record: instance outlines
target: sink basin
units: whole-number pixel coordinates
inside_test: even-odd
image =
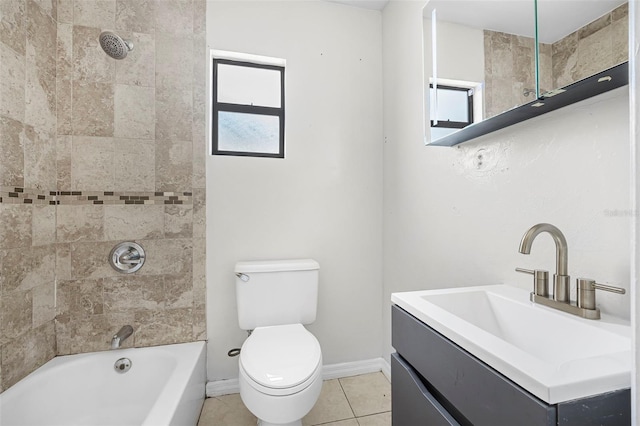
[[[601,320],[590,320],[581,318],[529,302],[529,291],[505,285],[486,286],[396,293],[392,294],[392,302],[402,308],[545,402],[552,404],[630,387],[632,355],[631,348],[631,329],[629,323],[603,314]]]

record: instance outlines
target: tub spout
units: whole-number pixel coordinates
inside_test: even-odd
[[[111,349],[118,349],[123,341],[127,339],[128,337],[132,335],[133,331],[133,327],[129,325],[125,325],[112,337],[111,344]]]

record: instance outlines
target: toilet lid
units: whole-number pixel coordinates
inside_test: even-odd
[[[321,348],[316,338],[300,324],[256,328],[243,345],[240,355],[240,361],[247,375],[256,382],[265,387],[281,389],[296,386],[308,379],[318,368],[321,357]]]

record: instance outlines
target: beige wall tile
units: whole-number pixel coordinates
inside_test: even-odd
[[[0,203],[0,249],[10,249],[24,247],[30,247],[32,244],[32,236],[31,232],[32,226],[32,206],[23,204],[8,204]]]
[[[37,4],[32,0],[27,0],[27,13],[26,18],[27,28],[26,51],[26,60],[27,68],[37,68],[43,72],[55,76],[56,69],[57,37],[57,25],[54,19],[50,16]]]
[[[73,76],[74,64],[73,65],[74,42],[74,28],[72,24],[68,23],[58,23],[57,28],[57,61],[56,65],[57,73],[57,77],[60,79],[70,80]],[[86,27],[78,27],[82,29]]]
[[[114,124],[114,88],[113,84],[76,82],[73,83],[72,91],[73,95],[72,102],[73,107],[72,130],[74,135],[91,136],[113,136]]]
[[[118,276],[120,274],[108,264],[108,257],[112,249],[118,242],[80,242],[78,243],[72,243],[70,249],[70,253],[71,275],[72,279],[93,279]]]
[[[25,57],[18,54],[9,48],[3,43],[0,43],[0,80],[3,84],[0,84],[0,114],[21,122],[24,120],[25,104]]]
[[[55,150],[56,144],[55,133],[36,129],[30,126],[25,126],[24,139],[24,183],[27,188],[36,188],[40,190],[45,191],[55,187],[57,179]]]
[[[153,139],[155,136],[155,92],[153,87],[148,87],[124,85],[115,85],[115,112],[114,135],[119,138],[140,139]]]
[[[71,157],[71,185],[73,189],[80,190],[113,190],[115,183],[114,171],[112,167],[114,155],[114,144],[112,138],[86,137],[74,136],[72,140]]]
[[[193,29],[193,33],[198,35],[206,33],[206,0],[194,0],[193,3],[194,18]]]
[[[116,4],[116,0],[74,0],[74,24],[99,28],[114,28],[115,22]]]
[[[193,238],[193,284],[194,290],[206,290],[206,239],[204,238]],[[204,303],[204,298],[197,301],[194,300],[194,304],[199,304]]]
[[[16,186],[20,187],[24,186],[24,153],[23,149],[24,127],[23,123],[12,119],[8,117],[0,116],[0,185],[9,186]]]
[[[116,29],[121,30],[130,31],[149,34],[154,32],[155,28],[155,0],[117,0],[116,5]]]
[[[48,205],[33,205],[32,210],[32,246],[42,246],[52,244],[56,239],[56,206]]]
[[[192,325],[193,333],[193,340],[207,340],[206,325],[206,309],[204,304],[198,306],[194,306],[193,311],[193,327]]]
[[[45,285],[52,284],[54,279],[55,263],[55,247],[52,243],[50,245],[28,248],[20,248],[4,250],[2,257],[2,273],[0,277],[0,284],[3,293],[8,292],[19,291],[23,292],[31,290],[36,287]]]
[[[56,21],[57,17],[57,0],[34,0],[35,2],[44,12],[46,14]]]
[[[194,10],[192,0],[173,0],[169,1],[163,0],[156,0],[155,7],[155,19],[156,31],[159,32],[177,35],[191,35],[193,32]]]
[[[73,23],[73,16],[74,10],[73,0],[57,0],[57,21],[60,23]]]
[[[73,28],[73,79],[85,82],[110,83],[115,83],[115,60],[109,57],[101,48],[99,42],[99,36],[103,29],[76,25]]]
[[[119,190],[126,191],[155,191],[155,140],[132,139],[114,138],[114,162],[113,166],[114,174],[117,178],[116,186]]]
[[[56,82],[56,92],[57,96],[56,100],[57,104],[57,135],[72,135],[72,81],[58,78]]]
[[[57,189],[61,191],[71,191],[71,162],[72,140],[72,136],[58,136],[56,142],[56,160],[57,182]]]
[[[139,241],[139,244],[145,249],[147,256],[144,266],[139,270],[138,274],[143,275],[175,275],[186,274],[191,275],[192,269],[193,243],[191,239],[162,239],[158,240],[147,240]]]
[[[54,323],[50,321],[37,328],[30,330],[14,340],[9,344],[2,347],[0,356],[2,361],[2,388],[6,389],[55,356],[56,350],[56,344]]]
[[[32,323],[34,328],[53,321],[56,315],[55,302],[55,287],[53,278],[53,274],[51,274],[51,279],[49,283],[37,287],[33,289],[33,302]]]
[[[178,343],[192,341],[192,308],[181,308],[179,309],[155,310],[143,310],[135,312],[135,343],[136,347],[143,346]]]
[[[135,240],[160,238],[164,237],[164,224],[165,220],[164,209],[163,205],[104,205],[104,233],[105,239],[110,241],[125,240]]]
[[[103,279],[82,279],[72,281],[63,281],[58,283],[57,315],[88,320],[93,316],[102,315],[104,311]]]
[[[116,61],[116,83],[122,84],[151,87],[155,85],[155,38],[152,34],[136,33],[121,34],[130,39],[134,45],[134,49],[128,53],[126,60]]]
[[[56,246],[56,267],[55,272],[57,280],[71,280],[72,276],[71,271],[71,248],[70,244],[66,244],[58,243]]]
[[[32,126],[38,130],[52,133],[56,133],[57,121],[56,80],[55,73],[49,73],[40,68],[34,67],[28,67],[26,71],[25,100],[25,116],[24,123]]]
[[[628,52],[628,21],[624,19],[613,21],[612,28],[612,65],[614,65],[627,61],[629,57]]]
[[[189,37],[180,37],[157,33],[156,36],[156,87],[169,88],[173,88],[179,90],[192,90],[193,65],[194,60],[193,53],[193,40]]]
[[[156,276],[126,275],[121,274],[119,277],[106,278],[103,280],[104,286],[104,293],[105,313],[120,312],[133,312],[139,310],[154,310],[163,309],[165,305],[164,282],[162,277]]]
[[[15,339],[30,331],[32,326],[32,291],[4,291],[3,289],[0,304],[2,319],[0,323],[3,328],[0,333],[3,339]]]
[[[133,314],[128,313],[110,313],[112,314],[94,315],[83,319],[73,318],[65,316],[57,318],[56,324],[57,342],[57,354],[61,355],[109,350],[112,336],[123,326],[128,324],[133,326],[134,322]],[[132,347],[135,339],[130,337],[121,344],[122,348]],[[134,329],[134,337],[136,332]]]
[[[164,275],[164,290],[165,306],[167,309],[186,308],[192,308],[194,298],[192,276],[185,274],[179,275]]]
[[[164,205],[164,233],[167,238],[193,238],[193,205]]]
[[[5,44],[16,52],[21,55],[25,55],[26,51],[26,22],[25,18],[26,14],[26,2],[23,0],[4,0],[0,2],[0,42]]]
[[[191,141],[183,141],[157,140],[155,161],[156,187],[157,191],[183,191],[187,189],[191,189],[192,179],[192,145]]]
[[[57,206],[57,242],[66,243],[84,241],[100,241],[104,240],[105,232],[104,221],[105,215],[104,211],[105,207],[101,205],[66,205],[62,204]]]
[[[184,141],[192,139],[193,103],[193,96],[191,91],[183,91],[161,88],[156,88],[155,101],[156,123],[156,128],[155,133],[158,139],[163,139],[180,140]]]
[[[612,35],[611,26],[607,26],[592,34],[579,40],[578,45],[578,63],[574,75],[574,81],[576,81],[594,74],[613,65],[612,54]]]

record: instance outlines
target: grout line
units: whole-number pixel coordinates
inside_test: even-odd
[[[356,418],[356,416],[355,412],[353,408],[346,392],[341,382],[341,379],[338,379],[338,382],[343,393],[348,403],[354,418]]]

